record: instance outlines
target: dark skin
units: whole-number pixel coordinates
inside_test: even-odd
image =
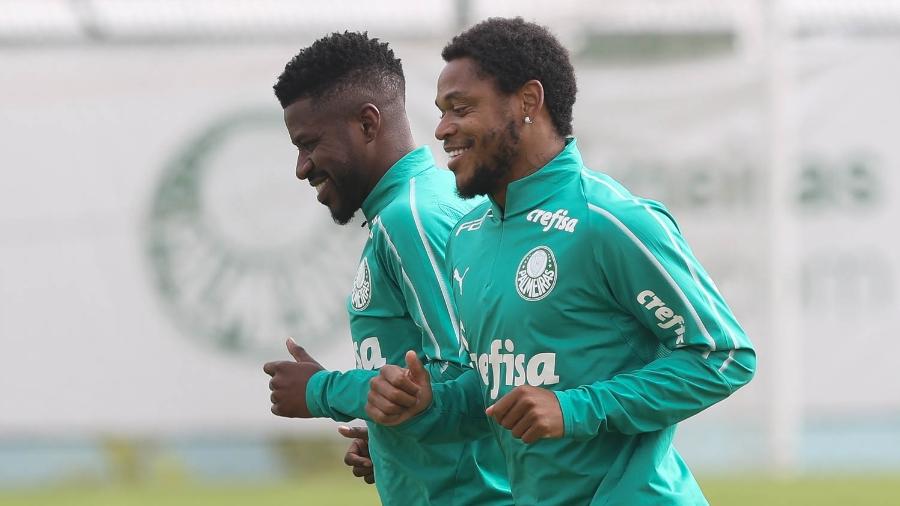
[[[435,134],[451,157],[448,167],[454,172],[460,194],[489,194],[502,210],[506,203],[507,186],[512,182],[527,176],[541,168],[562,151],[566,141],[556,132],[544,103],[543,87],[538,80],[530,80],[512,94],[501,93],[493,79],[479,74],[477,64],[469,58],[460,58],[447,63],[439,78],[436,103],[442,114]],[[430,378],[413,351],[406,355],[407,368],[386,365],[372,381],[366,409],[372,420],[384,425],[398,425],[417,415],[431,404],[432,394]],[[527,385],[517,387],[486,409],[486,413],[524,442],[530,444],[544,438],[558,438],[563,436],[563,421],[560,406],[552,391]],[[527,124],[525,117],[533,121]]]
[[[328,207],[333,219],[341,225],[348,222],[383,175],[402,157],[415,147],[401,98],[381,97],[376,103],[359,98],[351,93],[326,99],[301,98],[284,108],[285,123],[291,141],[298,149],[296,176],[317,188],[319,202]],[[293,360],[267,362],[262,369],[271,377],[269,385],[271,392],[272,412],[280,417],[311,418],[306,399],[306,389],[311,376],[325,368],[291,339],[287,340],[287,349]],[[354,429],[342,434],[353,439],[345,462],[368,483],[375,482],[368,451],[368,435],[364,429]]]
[[[536,80],[528,81],[517,91],[507,96],[499,91],[493,79],[477,75],[477,63],[469,58],[460,58],[447,63],[439,77],[436,104],[441,113],[441,119],[435,131],[436,138],[444,143],[445,150],[449,153],[455,148],[470,148],[465,153],[450,159],[448,166],[456,176],[458,188],[466,187],[479,170],[489,170],[498,151],[502,151],[499,140],[512,121],[520,139],[513,147],[509,170],[492,185],[481,190],[492,197],[501,207],[505,207],[506,189],[509,183],[527,176],[545,165],[563,150],[565,144],[564,139],[556,133],[544,104],[543,86]],[[534,120],[531,125],[524,122],[526,116]]]
[[[368,446],[368,433],[366,427],[354,427],[340,426],[337,431],[343,436],[353,440],[345,455],[344,461],[346,465],[351,466],[353,475],[363,479],[366,483],[371,484],[375,483],[374,470]]]
[[[298,179],[307,181],[314,187],[319,186],[317,199],[328,207],[336,223],[345,224],[360,207],[367,196],[381,178],[394,163],[415,147],[404,111],[397,111],[397,105],[378,106],[370,102],[358,102],[335,97],[326,101],[310,98],[297,100],[284,109],[284,119],[291,141],[298,149],[296,175]]]
[[[271,392],[270,397],[272,404],[271,410],[273,414],[286,417],[305,418],[311,417],[306,401],[306,386],[311,376],[324,368],[303,349],[289,337],[286,343],[289,354],[293,357],[294,361],[276,361],[265,363],[263,371],[271,377],[269,387]],[[302,391],[302,395],[297,394]]]

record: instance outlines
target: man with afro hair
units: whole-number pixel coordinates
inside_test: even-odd
[[[707,505],[695,479],[672,444],[677,423],[723,400],[753,377],[756,360],[750,341],[686,242],[672,216],[661,203],[636,197],[611,177],[586,167],[571,132],[576,77],[567,52],[547,29],[520,19],[494,18],[478,24],[453,39],[442,51],[446,64],[438,80],[436,103],[442,114],[435,133],[450,156],[449,164],[461,196],[489,196],[455,226],[447,252],[447,268],[453,275],[452,289],[464,341],[475,369],[448,383],[430,385],[428,372],[410,352],[407,369],[387,365],[372,382],[369,405],[373,418],[428,441],[453,441],[493,433],[505,456],[512,492],[516,505]]]
[[[304,418],[323,417],[344,421],[367,417],[365,407],[370,381],[385,364],[404,364],[404,353],[410,349],[435,382],[454,379],[468,369],[449,292],[450,279],[445,268],[445,248],[455,222],[481,201],[465,201],[455,194],[452,173],[437,167],[428,147],[415,147],[405,108],[405,82],[401,62],[387,44],[364,33],[345,32],[328,35],[299,52],[286,66],[274,87],[291,141],[297,148],[296,177],[316,188],[318,201],[328,207],[335,222],[345,225],[360,208],[365,216],[368,239],[361,254],[356,280],[347,280],[350,293],[347,302],[351,334],[358,369],[346,372],[328,371],[290,338],[286,344],[292,360],[265,363],[264,370],[270,377],[272,412],[279,416]],[[342,435],[361,438],[354,441],[345,461],[354,467],[354,474],[375,483],[384,505],[512,505],[502,454],[492,438],[428,445],[393,428],[369,423],[367,445],[365,431],[343,427]]]

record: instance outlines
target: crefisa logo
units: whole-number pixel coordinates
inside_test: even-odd
[[[538,246],[527,253],[520,263],[516,271],[515,284],[518,294],[524,299],[530,301],[536,301],[545,297],[555,286],[558,277],[557,270],[557,263],[553,253],[547,246]]]
[[[559,376],[555,373],[556,353],[550,352],[537,353],[532,356],[520,353],[515,353],[515,343],[510,339],[501,340],[495,339],[490,342],[489,353],[480,354],[470,353],[470,358],[474,366],[481,375],[483,384],[489,386],[489,394],[492,399],[496,399],[500,392],[501,386],[514,387],[526,384],[533,386],[552,385],[559,383]]]

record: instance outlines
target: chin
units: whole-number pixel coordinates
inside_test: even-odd
[[[348,212],[344,210],[334,210],[331,212],[331,216],[334,222],[339,225],[345,225],[351,221],[355,214],[355,211]]]
[[[456,176],[455,181],[457,193],[461,198],[472,198],[479,194],[477,193],[473,193],[473,175],[470,173],[466,175],[460,172],[455,174]]]
[[[482,195],[486,195],[487,193],[477,188],[470,184],[457,184],[456,192],[458,196],[464,199],[470,199]]]
[[[340,225],[344,225],[351,221],[361,206],[361,204],[357,205],[345,205],[343,201],[339,201],[334,205],[329,207],[332,219],[336,223]]]

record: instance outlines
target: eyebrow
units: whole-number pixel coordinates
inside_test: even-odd
[[[439,99],[435,100],[435,104],[440,110],[440,106],[438,103],[439,100],[450,101],[458,98],[464,95],[459,91],[451,91]]]

